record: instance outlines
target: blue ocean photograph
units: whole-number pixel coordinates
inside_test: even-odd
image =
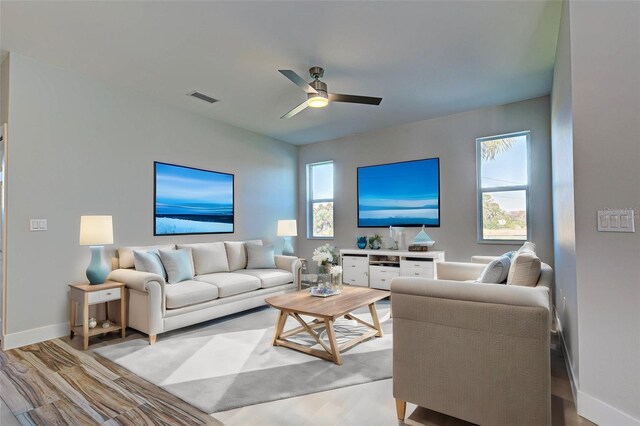
[[[417,226],[440,226],[439,201],[439,158],[403,162],[363,167],[358,168],[358,227]]]
[[[213,233],[234,233],[234,175],[157,162],[155,162],[155,216],[154,235],[204,234]]]

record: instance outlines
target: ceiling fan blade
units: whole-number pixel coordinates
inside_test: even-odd
[[[318,92],[312,87],[301,77],[298,74],[291,70],[279,70],[279,72],[307,93],[310,94],[317,94]]]
[[[281,117],[281,119],[286,119],[290,118],[294,116],[308,107],[308,100],[306,100],[300,104],[293,109],[291,110]]]
[[[333,102],[340,102],[353,103],[373,105],[378,105],[382,102],[382,98],[374,97],[363,96],[342,94],[330,93],[329,96],[329,100]]]

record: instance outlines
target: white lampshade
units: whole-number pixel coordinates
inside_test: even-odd
[[[277,236],[284,237],[293,236],[297,236],[297,225],[296,220],[278,220],[277,231]]]
[[[81,216],[80,232],[79,245],[98,245],[113,244],[113,237],[112,216],[105,216],[94,215],[90,216]]]

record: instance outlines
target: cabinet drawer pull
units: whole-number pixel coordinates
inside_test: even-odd
[[[386,281],[386,279],[381,279],[382,282]]]
[[[414,275],[420,275],[420,273],[419,272],[415,272]]]

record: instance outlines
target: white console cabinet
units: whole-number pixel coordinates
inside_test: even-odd
[[[340,251],[343,270],[343,284],[389,290],[391,281],[394,277],[403,276],[416,276],[436,279],[436,263],[445,260],[445,252],[441,251],[417,252],[390,250],[376,250],[344,249]]]

